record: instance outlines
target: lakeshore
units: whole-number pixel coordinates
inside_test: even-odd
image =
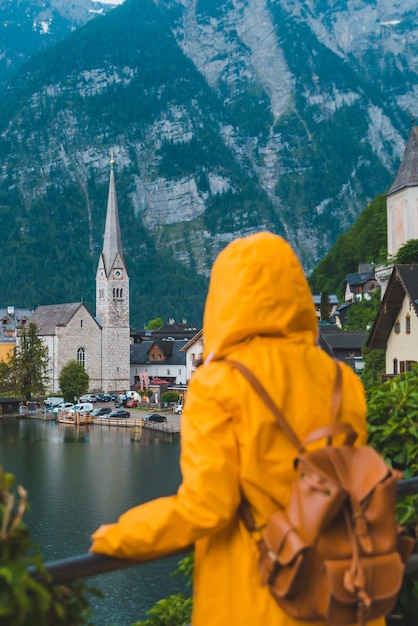
[[[73,420],[68,419],[60,422],[61,424],[69,426],[86,426],[90,424],[106,427],[131,428],[135,430],[148,429],[148,430],[165,432],[174,435],[180,435],[180,428],[181,416],[168,409],[158,409],[152,410],[139,408],[129,408],[130,418],[109,418],[105,416],[95,417],[91,417],[88,422],[78,424]],[[49,413],[42,412],[40,408],[14,417],[33,419],[45,421],[58,421],[57,417]],[[143,419],[143,415],[149,413],[158,413],[166,417],[167,422],[154,422]],[[95,403],[95,408],[107,407],[110,404],[102,403]]]

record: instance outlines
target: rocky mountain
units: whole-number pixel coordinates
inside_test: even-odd
[[[120,3],[120,0],[73,0],[69,2],[65,0],[1,0],[0,5],[0,85],[4,85],[5,81],[12,76],[21,65],[37,52],[61,40],[67,35],[94,17],[105,14]]]
[[[133,319],[138,325],[157,315],[184,317],[199,322],[209,269],[217,252],[231,239],[265,227],[286,236],[295,247],[308,273],[376,195],[385,191],[392,180],[409,132],[410,118],[416,107],[418,34],[413,0],[400,2],[348,0],[163,0],[126,0],[120,7],[76,30],[63,41],[33,57],[5,87],[0,106],[0,143],[4,160],[0,170],[0,220],[7,245],[0,264],[4,279],[0,287],[1,300],[13,298],[26,305],[83,298],[93,303],[93,275],[101,245],[105,210],[109,151],[115,151],[121,223],[131,278]],[[86,12],[88,1],[70,3]],[[63,7],[67,2],[43,3]]]

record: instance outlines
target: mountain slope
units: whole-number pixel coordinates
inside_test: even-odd
[[[187,317],[198,324],[211,265],[217,252],[234,237],[265,228],[287,236],[309,273],[374,196],[389,186],[402,153],[417,83],[415,33],[411,0],[399,7],[380,0],[371,5],[360,0],[299,2],[283,0],[126,0],[122,6],[77,30],[63,42],[33,58],[8,85],[0,106],[0,146],[6,158],[0,170],[0,216],[7,244],[0,267],[6,279],[0,287],[0,299],[29,297],[21,305],[68,300],[82,296],[92,306],[94,271],[101,246],[106,199],[109,150],[115,151],[118,196],[124,244],[132,281],[133,322],[139,325],[155,316]],[[7,277],[12,267],[20,278]]]
[[[111,3],[92,0],[45,0],[41,2],[37,0],[7,0],[0,3],[0,87],[26,61],[37,52],[61,40],[71,32],[93,18],[105,14],[117,5],[117,1]]]

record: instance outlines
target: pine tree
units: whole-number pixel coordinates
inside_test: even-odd
[[[24,396],[26,401],[30,401],[33,395],[40,396],[45,394],[48,382],[48,366],[49,362],[48,353],[48,349],[37,335],[38,330],[36,324],[32,322],[20,332],[18,343],[8,362],[13,383],[16,394]]]

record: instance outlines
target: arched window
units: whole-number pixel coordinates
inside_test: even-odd
[[[393,374],[396,375],[398,374],[398,362],[397,358],[394,358],[393,361]]]
[[[79,348],[77,351],[77,361],[84,369],[85,367],[85,349],[83,348]]]
[[[406,334],[410,334],[411,331],[410,320],[411,319],[409,313],[408,313],[405,320],[406,324],[405,330]]]
[[[397,334],[399,334],[401,329],[400,321],[398,318],[395,322],[394,327],[394,332]]]

